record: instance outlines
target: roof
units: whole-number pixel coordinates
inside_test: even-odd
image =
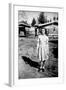
[[[23,27],[29,27],[30,29],[31,25],[24,23],[20,22],[19,25],[19,27],[25,26]]]
[[[58,26],[58,22],[56,21],[51,22],[42,24],[35,24],[34,26],[38,28],[45,27],[50,25],[54,25]]]

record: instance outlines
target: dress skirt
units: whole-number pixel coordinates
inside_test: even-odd
[[[42,46],[44,47],[40,46],[36,49],[38,49],[38,57],[40,61],[42,61],[47,60],[49,56],[48,57],[49,51],[49,46],[48,45],[44,46]]]

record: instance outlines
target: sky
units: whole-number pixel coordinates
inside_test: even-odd
[[[18,13],[18,20],[19,22],[25,20],[23,21],[27,21],[29,25],[30,24],[31,24],[33,18],[35,18],[36,22],[37,23],[38,23],[37,19],[39,16],[40,12],[36,11],[25,11],[19,10]],[[44,12],[44,14],[47,18],[49,21],[51,18],[51,21],[54,16],[57,17],[58,15],[58,13],[54,12]]]

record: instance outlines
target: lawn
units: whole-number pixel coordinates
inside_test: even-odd
[[[39,62],[39,60],[37,56],[37,48],[36,50],[37,44],[37,38],[31,38],[21,37],[23,38],[19,38],[18,43],[18,71],[19,77],[17,78],[21,79],[34,78],[38,78],[53,77],[58,77],[58,57],[57,53],[58,53],[57,47],[58,43],[54,42],[49,42],[49,52],[50,50],[49,55],[49,59],[46,61],[45,66],[45,71],[43,72],[38,72]]]

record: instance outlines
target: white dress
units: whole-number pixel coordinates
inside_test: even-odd
[[[49,50],[48,37],[45,35],[39,35],[38,38],[37,48],[39,60],[41,61],[42,60],[43,61],[48,59],[49,51]]]

